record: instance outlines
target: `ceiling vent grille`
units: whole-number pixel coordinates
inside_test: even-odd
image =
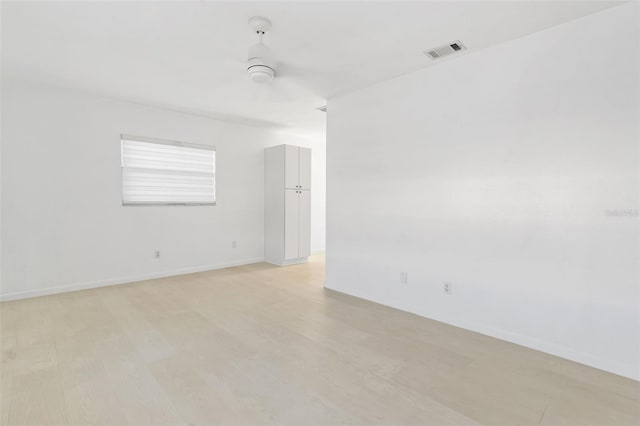
[[[451,43],[435,48],[428,50],[424,52],[427,56],[433,60],[435,60],[461,51],[466,50],[466,46],[465,46],[458,40]]]

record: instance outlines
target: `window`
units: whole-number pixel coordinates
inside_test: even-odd
[[[121,135],[122,197],[123,205],[215,205],[215,147],[126,135]]]

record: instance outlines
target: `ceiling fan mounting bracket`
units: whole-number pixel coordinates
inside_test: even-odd
[[[270,30],[272,26],[272,24],[270,20],[264,17],[259,16],[255,16],[250,18],[248,22],[250,26],[256,33],[263,34]]]

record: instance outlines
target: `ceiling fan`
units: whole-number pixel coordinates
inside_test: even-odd
[[[264,44],[264,36],[273,27],[270,20],[261,16],[254,16],[248,20],[249,27],[258,35],[258,42],[249,48],[247,57],[246,68],[249,79],[249,91],[251,98],[258,101],[281,102],[290,102],[308,98],[309,93],[314,97],[319,97],[314,88],[310,85],[314,74],[314,70],[307,70],[294,65],[277,60],[269,47]]]
[[[272,52],[263,42],[263,38],[266,32],[271,29],[272,23],[265,17],[255,16],[249,19],[249,25],[257,34],[259,38],[258,42],[249,48],[247,64],[247,72],[251,81],[258,83],[271,83],[275,76],[275,61]]]
[[[248,77],[248,85],[243,90],[248,90],[249,96],[253,100],[261,102],[293,102],[308,99],[310,94],[312,98],[323,98],[313,86],[313,80],[318,78],[314,69],[308,69],[278,60],[268,46],[264,44],[264,36],[272,27],[271,21],[263,16],[255,16],[249,19],[249,26],[258,37],[258,42],[250,47],[245,64]]]

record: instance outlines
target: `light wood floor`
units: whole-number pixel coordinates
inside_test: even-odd
[[[525,348],[323,289],[324,261],[319,257],[308,264],[282,268],[261,264],[6,303],[1,303],[2,382],[1,417],[3,425],[75,424],[80,425],[241,424],[336,425],[341,424],[430,425],[476,424],[507,425],[545,425],[578,424],[607,425],[640,424],[640,383]]]

